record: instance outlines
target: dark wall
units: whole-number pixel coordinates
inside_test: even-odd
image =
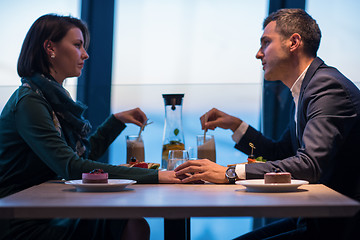
[[[86,62],[81,76],[78,81],[77,92],[77,100],[78,100],[86,104],[88,108],[85,113],[85,117],[91,122],[94,131],[110,114],[112,71],[113,49],[113,37],[114,15],[114,0],[82,0],[81,17],[88,25],[90,33],[90,45],[88,50],[89,58]],[[104,162],[108,162],[108,152],[99,161]]]

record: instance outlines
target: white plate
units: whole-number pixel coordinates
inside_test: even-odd
[[[266,184],[264,183],[264,179],[254,179],[250,180],[242,180],[236,181],[236,184],[245,186],[247,191],[254,192],[282,192],[297,191],[298,187],[305,184],[307,184],[310,182],[303,180],[291,180],[291,183],[280,183]]]
[[[65,184],[68,184],[76,187],[76,190],[82,192],[109,192],[120,191],[127,187],[127,186],[135,183],[137,182],[133,180],[121,179],[108,179],[108,183],[82,183],[82,180],[76,180],[66,181]]]

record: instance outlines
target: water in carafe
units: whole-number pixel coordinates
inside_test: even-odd
[[[184,134],[182,124],[182,100],[185,94],[163,94],[164,101],[165,107],[165,120],[163,137],[162,156],[162,162],[161,167],[165,169],[167,168],[167,165],[169,150],[185,150],[185,145]]]

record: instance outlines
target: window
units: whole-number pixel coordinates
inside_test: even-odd
[[[34,21],[39,17],[45,14],[52,13],[63,15],[71,15],[75,17],[80,17],[80,8],[81,0],[46,1],[42,0],[34,0],[30,1],[26,0],[19,0],[15,1],[0,1],[0,17],[2,37],[0,39],[0,93],[2,97],[0,99],[0,108],[1,110],[12,93],[20,84],[20,79],[17,73],[17,61],[21,48],[22,44],[27,32]],[[66,84],[70,88],[66,88],[71,92],[72,97],[76,99],[76,78],[72,79],[68,79]]]
[[[195,134],[201,134],[199,117],[211,108],[216,107],[230,114],[238,116],[256,127],[259,127],[259,120],[262,80],[261,62],[254,57],[260,45],[259,40],[262,33],[262,22],[265,16],[267,9],[266,1],[236,1],[232,0],[200,1],[168,1],[160,0],[134,1],[116,1],[112,101],[112,112],[140,106],[154,123],[145,129],[144,136],[146,155],[154,162],[160,161],[164,115],[163,93],[185,93],[183,104],[183,119],[186,148],[195,145]],[[218,129],[214,132],[217,144],[219,163],[226,165],[232,163],[244,161],[239,152],[233,148],[230,131]],[[120,136],[119,145],[112,148],[111,159],[115,162],[125,162],[125,136]],[[137,134],[138,128],[134,126],[129,126],[125,132],[131,134]],[[147,135],[151,141],[146,142]],[[222,152],[221,146],[226,147]]]
[[[145,147],[145,161],[161,163],[161,154],[165,112],[162,93],[184,93],[183,108],[183,127],[185,134],[185,148],[196,147],[196,135],[202,134],[199,117],[213,107],[241,118],[255,127],[259,127],[263,75],[260,61],[256,59],[255,55],[259,48],[262,31],[262,23],[267,13],[267,1],[263,0],[252,1],[222,0],[209,1],[205,0],[188,1],[184,0],[149,0],[143,1],[122,0],[116,1],[112,99],[112,113],[136,107],[140,107],[154,123],[145,128],[143,135]],[[191,218],[192,239],[230,239],[251,230],[252,218]],[[235,149],[230,130],[217,129],[209,132],[215,135],[217,163],[224,165],[246,161],[246,156]],[[125,136],[139,133],[139,127],[129,125],[112,146],[110,154],[110,162],[116,164],[126,163],[126,153]],[[162,229],[162,223],[149,219],[152,229]],[[161,239],[162,231],[152,231],[152,239]]]
[[[318,56],[324,60],[326,64],[335,67],[356,84],[359,86],[360,80],[358,73],[359,64],[356,52],[357,47],[356,47],[360,37],[360,29],[358,25],[360,18],[358,11],[360,8],[360,2],[356,0],[344,0],[340,1],[336,0],[307,0],[307,12],[316,19],[322,32],[322,37],[318,54]]]

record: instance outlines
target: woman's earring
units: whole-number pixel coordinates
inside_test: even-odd
[[[54,59],[55,58],[55,54],[53,52],[50,57]]]

